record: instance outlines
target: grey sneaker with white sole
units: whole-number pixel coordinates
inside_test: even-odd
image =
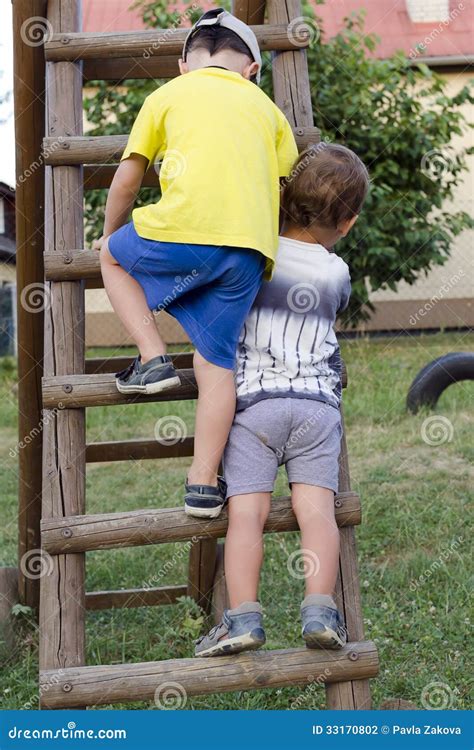
[[[186,480],[185,489],[185,513],[192,516],[199,518],[213,519],[218,517],[226,503],[227,485],[223,477],[217,476],[217,486],[189,484]]]
[[[195,652],[195,657],[206,657],[236,654],[244,651],[255,650],[263,646],[266,640],[262,622],[262,608],[258,602],[245,602],[233,610],[225,610],[221,623],[213,627],[207,635],[203,636],[196,641]]]
[[[168,355],[161,355],[153,358],[144,364],[141,363],[140,357],[135,358],[130,366],[116,374],[116,386],[120,393],[127,394],[137,394],[152,395],[168,389],[179,386],[182,382],[177,374],[171,359]]]
[[[347,631],[341,616],[331,596],[314,594],[306,597],[301,606],[302,627],[302,634],[308,648],[341,649],[347,642]]]

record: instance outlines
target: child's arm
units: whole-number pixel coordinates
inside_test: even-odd
[[[108,236],[124,225],[127,221],[136,198],[149,162],[145,157],[138,154],[132,154],[130,157],[121,162],[115,174],[108,194],[105,212],[104,237]]]
[[[92,248],[100,251],[104,240],[110,235],[126,223],[132,209],[148,165],[148,159],[138,154],[134,154],[120,163],[113,178],[108,194],[106,203],[103,236],[92,242]]]
[[[154,163],[155,158],[164,142],[164,137],[156,111],[161,112],[160,107],[156,105],[158,90],[145,100],[134,123],[120,164],[115,174],[108,194],[105,213],[104,234],[102,238],[93,242],[93,248],[100,250],[104,239],[121,227],[127,222],[148,165]]]

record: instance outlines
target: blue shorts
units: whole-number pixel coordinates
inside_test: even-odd
[[[206,360],[224,368],[233,369],[240,332],[262,282],[265,260],[262,254],[252,249],[203,245],[191,245],[150,240],[139,237],[131,221],[109,236],[109,250],[119,265],[138,281],[144,291],[150,310],[157,311],[165,310],[181,324],[195,347]]]

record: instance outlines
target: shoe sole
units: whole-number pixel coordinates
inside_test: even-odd
[[[211,519],[217,518],[220,514],[222,510],[223,504],[215,508],[197,508],[193,506],[190,506],[185,503],[185,514],[198,518]]]
[[[325,628],[325,630],[307,634],[303,636],[307,647],[313,649],[321,648],[328,649],[339,649],[346,645],[346,641],[344,641],[339,637],[335,631],[329,628]]]
[[[256,650],[265,644],[265,638],[253,636],[251,632],[242,636],[238,636],[226,640],[209,648],[205,651],[200,652],[195,654],[196,657],[210,657],[215,656],[236,654],[245,651]]]
[[[151,395],[156,394],[168,389],[180,386],[181,382],[180,378],[178,376],[174,377],[141,386],[137,385],[121,385],[117,379],[116,381],[116,385],[119,392],[123,394],[134,394]]]

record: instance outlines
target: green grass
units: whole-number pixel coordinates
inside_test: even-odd
[[[386,698],[402,697],[421,706],[423,690],[433,682],[440,682],[450,708],[469,708],[469,585],[469,500],[472,495],[472,440],[474,382],[462,382],[445,391],[435,411],[412,416],[405,411],[406,391],[415,374],[429,360],[446,352],[473,349],[474,334],[453,333],[411,337],[348,340],[341,345],[350,377],[344,400],[353,486],[362,496],[363,522],[357,533],[363,608],[367,637],[376,641],[380,652],[381,674],[371,682],[375,708]],[[133,662],[189,656],[202,622],[196,604],[185,598],[178,605],[91,613],[87,615],[87,663]],[[88,513],[180,505],[187,460],[88,465],[87,474]],[[87,555],[87,590],[181,583],[185,582],[187,556],[182,544],[161,546],[97,552]],[[303,586],[289,577],[286,565],[287,555],[298,546],[298,534],[278,534],[266,536],[266,555],[260,595],[266,612],[267,648],[300,646],[298,613]],[[1,433],[0,564],[16,564],[16,506],[17,474],[16,459],[8,454],[16,442],[15,362],[4,360],[0,362]],[[88,441],[152,436],[157,419],[165,415],[180,416],[192,432],[193,404],[186,402],[89,409],[87,427]],[[17,615],[16,647],[2,671],[0,681],[3,708],[17,708],[37,698],[37,629],[28,612]],[[305,709],[324,706],[324,690],[285,689],[234,693],[189,699],[186,708],[225,709],[286,709],[303,691]],[[432,414],[443,416],[452,426],[452,439],[439,445],[428,445],[422,438],[423,423]],[[284,478],[279,478],[277,491],[285,491]],[[127,707],[144,708],[138,703]]]

